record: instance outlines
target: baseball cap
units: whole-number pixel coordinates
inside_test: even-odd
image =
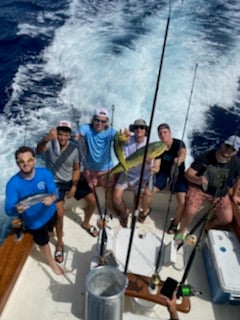
[[[230,145],[231,146],[237,151],[239,151],[240,147],[240,137],[235,135],[232,136],[230,136],[226,141],[225,139],[224,144]]]
[[[108,111],[104,108],[97,108],[94,113],[94,116],[101,116],[109,118],[109,116]]]
[[[71,128],[71,123],[69,121],[65,120],[61,120],[57,125],[57,129],[63,128],[67,128],[70,129],[71,132],[72,126]]]

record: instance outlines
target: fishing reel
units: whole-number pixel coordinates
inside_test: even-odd
[[[21,240],[23,236],[23,232],[25,228],[24,229],[24,224],[23,220],[19,218],[16,218],[12,220],[11,225],[13,231],[15,232],[16,236],[16,241],[20,241]]]
[[[196,296],[200,295],[203,293],[200,291],[196,291],[194,287],[192,285],[188,284],[183,284],[178,287],[177,298],[181,297],[185,297]]]
[[[193,234],[189,234],[185,237],[184,242],[184,243],[188,245],[193,247],[194,246],[196,245],[197,241],[197,236]]]
[[[23,229],[24,223],[23,225],[23,220],[19,218],[14,218],[16,219],[13,219],[11,223],[12,229]]]

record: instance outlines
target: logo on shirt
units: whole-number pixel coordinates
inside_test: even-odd
[[[39,183],[38,181],[37,188],[40,190],[45,190],[46,189],[46,185],[44,181],[40,181]]]

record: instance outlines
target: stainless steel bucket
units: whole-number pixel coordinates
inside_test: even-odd
[[[116,268],[111,266],[102,266],[94,269],[89,272],[86,278],[85,285],[86,290],[85,305],[85,320],[122,320],[123,307],[124,301],[124,293],[127,286],[127,278],[125,274]]]

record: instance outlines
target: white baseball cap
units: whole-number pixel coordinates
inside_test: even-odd
[[[71,122],[70,122],[66,120],[62,120],[57,124],[57,128],[63,128],[63,127],[65,128],[69,128],[71,130],[72,129]]]
[[[94,116],[101,116],[109,118],[109,116],[108,111],[104,108],[97,108],[94,113]]]
[[[240,137],[235,135],[232,135],[234,136],[230,136],[226,141],[223,142],[226,144],[231,146],[237,151],[239,151],[240,147]]]

